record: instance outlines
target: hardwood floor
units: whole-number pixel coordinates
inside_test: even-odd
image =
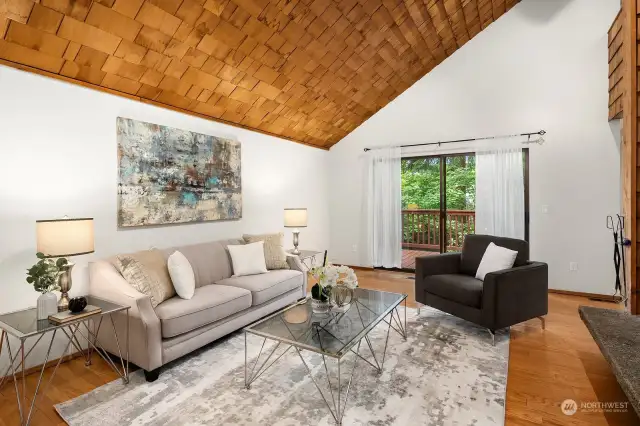
[[[549,294],[550,310],[546,323],[546,330],[542,331],[539,320],[535,320],[512,327],[506,406],[506,426],[561,425],[581,426],[585,425],[640,426],[640,421],[629,404],[627,413],[589,413],[579,412],[572,416],[566,416],[560,412],[560,402],[569,398],[579,402],[627,402],[608,365],[577,314],[577,307],[582,304],[612,308],[614,304],[590,301],[582,297],[554,294]],[[95,357],[92,367],[85,367],[81,357],[61,365],[49,389],[37,402],[33,425],[65,425],[52,405],[78,396],[117,378],[102,359]],[[361,287],[408,293],[409,306],[416,307],[411,274],[385,271],[371,271],[357,270]],[[13,383],[5,383],[0,390],[0,426],[18,425],[19,421]],[[27,377],[27,387],[32,393],[38,377],[34,374]],[[43,383],[47,381],[52,369],[47,369]]]

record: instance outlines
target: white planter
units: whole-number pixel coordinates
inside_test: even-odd
[[[314,314],[326,314],[330,313],[331,305],[329,301],[324,302],[312,298],[312,310]]]
[[[57,305],[57,298],[54,293],[48,292],[40,295],[37,300],[37,319],[39,320],[48,319],[49,315],[55,314],[58,312]]]

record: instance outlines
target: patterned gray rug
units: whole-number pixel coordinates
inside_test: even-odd
[[[126,386],[117,380],[84,395],[56,406],[57,411],[69,425],[231,425],[336,425],[295,350],[291,350],[281,358],[254,383],[249,391],[244,388],[244,336],[239,332],[206,347],[165,367],[156,383],[146,383],[141,370],[132,374],[130,384]],[[413,309],[407,309],[407,342],[391,330],[383,374],[377,375],[374,369],[361,360],[357,365],[343,421],[343,425],[503,425],[509,342],[508,332],[499,334],[494,348],[487,330],[435,310],[423,308],[420,315]],[[303,355],[319,384],[329,396],[321,356],[304,351]],[[386,324],[382,323],[370,333],[374,349],[383,348],[386,335]],[[256,336],[249,336],[250,356],[257,357],[262,340]],[[342,363],[343,386],[347,383],[355,354]],[[335,360],[328,360],[328,366],[335,379]],[[361,353],[366,357],[371,355],[363,342]]]

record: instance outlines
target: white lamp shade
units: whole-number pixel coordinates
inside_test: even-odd
[[[307,226],[307,208],[286,208],[284,211],[284,226],[287,227],[298,228]]]
[[[42,253],[47,257],[65,257],[86,254],[94,252],[94,227],[92,218],[82,218],[80,219],[70,219],[42,220],[36,221],[37,245],[37,251]]]

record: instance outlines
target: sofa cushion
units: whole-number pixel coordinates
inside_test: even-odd
[[[217,281],[226,278],[231,277],[233,273],[227,246],[231,245],[244,244],[244,240],[240,239],[231,239],[199,244],[174,247],[162,250],[166,259],[176,251],[180,251],[188,260],[194,272],[196,289],[198,287],[212,284]]]
[[[297,288],[301,288],[304,282],[303,275],[300,271],[290,270],[274,270],[263,274],[226,278],[215,283],[217,284],[236,287],[251,291],[253,306],[259,305],[287,292]]]
[[[483,282],[473,277],[462,275],[447,274],[443,275],[437,275],[426,277],[424,281],[425,291],[445,299],[470,307],[480,308],[482,302]]]
[[[187,258],[180,252],[177,251],[170,256],[169,256],[167,264],[173,285],[178,296],[184,299],[190,299],[193,297],[195,290],[195,276],[192,268]]]
[[[153,249],[135,253],[118,255],[112,258],[111,262],[132,287],[151,298],[151,302],[153,307],[174,296],[176,293],[169,274],[166,261],[161,251]]]
[[[486,275],[492,272],[494,272],[512,268],[518,253],[519,252],[495,245],[492,241],[487,248],[478,268],[475,276],[476,278],[484,281]]]
[[[160,320],[163,338],[170,338],[201,327],[251,307],[251,292],[242,288],[220,285],[207,285],[195,289],[194,296],[190,299],[183,299],[176,296],[158,305],[155,309],[156,314]]]
[[[243,235],[244,242],[248,244],[260,241],[264,241],[264,254],[266,266],[268,270],[289,269],[289,266],[287,262],[287,254],[283,246],[284,233],[280,232],[281,233],[257,235]]]
[[[528,242],[522,240],[510,238],[485,235],[472,235],[465,236],[461,258],[460,270],[463,274],[475,276],[483,256],[488,246],[492,242],[498,246],[513,250],[518,252],[514,265],[516,267],[525,265],[529,259],[529,246]]]
[[[259,241],[254,243],[242,245],[231,245],[227,247],[232,261],[234,277],[266,273],[267,269],[265,261],[264,248],[264,241]]]

